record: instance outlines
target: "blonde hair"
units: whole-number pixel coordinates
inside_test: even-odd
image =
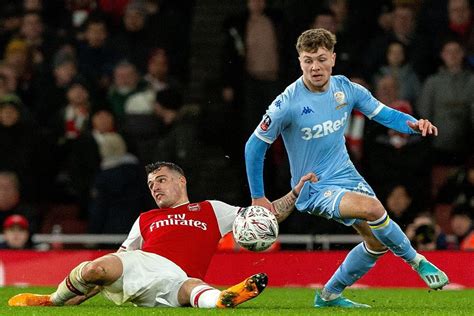
[[[303,32],[297,39],[296,48],[299,54],[303,52],[307,52],[311,53],[316,52],[319,48],[323,47],[332,52],[336,43],[336,36],[328,30],[321,28],[315,29],[310,29]]]

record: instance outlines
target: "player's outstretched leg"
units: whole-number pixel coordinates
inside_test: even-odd
[[[314,303],[314,307],[320,308],[325,307],[331,307],[352,308],[368,308],[372,307],[370,305],[358,303],[350,300],[346,298],[341,295],[334,299],[330,300],[324,300],[322,297],[321,293],[317,293],[315,299]]]
[[[367,222],[369,225],[374,235],[396,255],[402,258],[413,267],[413,268],[431,289],[440,289],[449,283],[447,275],[442,271],[431,263],[423,256],[416,252],[407,237],[396,223],[390,219],[386,212],[381,218],[372,222]]]
[[[420,255],[421,259],[417,265],[413,266],[413,268],[420,276],[427,285],[432,289],[439,290],[449,283],[449,279],[445,273],[433,264],[427,260],[424,256]]]
[[[8,300],[8,305],[17,307],[18,306],[52,306],[54,305],[52,301],[51,300],[51,295],[43,295],[28,293],[21,293],[23,294],[19,294],[12,297]]]
[[[222,291],[217,302],[216,307],[221,308],[231,308],[243,303],[261,294],[266,287],[268,282],[268,276],[264,273],[259,273],[249,277],[240,283]]]

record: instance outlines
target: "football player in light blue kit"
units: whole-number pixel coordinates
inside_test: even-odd
[[[363,238],[363,242],[352,249],[343,262],[315,299],[314,307],[370,307],[367,305],[354,302],[340,295],[343,290],[355,282],[373,267],[377,259],[389,250],[410,264],[431,289],[440,289],[449,282],[446,274],[415,251],[408,239],[398,225],[389,218],[386,211],[372,189],[358,172],[350,160],[345,145],[344,130],[352,110],[357,109],[371,119],[397,131],[409,134],[419,133],[423,136],[437,135],[437,128],[427,120],[422,119],[418,120],[408,115],[389,108],[374,98],[368,90],[342,76],[331,76],[335,61],[334,46],[337,40],[332,33],[324,29],[311,29],[302,33],[298,39],[296,46],[303,75],[278,96],[269,107],[260,124],[247,142],[245,150],[246,169],[252,197],[252,204],[266,207],[276,212],[264,193],[263,172],[265,151],[281,133],[288,154],[293,187],[304,174],[311,172],[316,174],[318,181],[313,183],[307,182],[297,198],[296,207],[299,211],[321,216],[335,220],[347,226],[352,225]]]

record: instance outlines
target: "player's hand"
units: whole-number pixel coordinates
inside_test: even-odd
[[[408,126],[412,129],[422,134],[422,136],[432,135],[436,136],[438,135],[438,131],[437,127],[432,124],[429,120],[423,119],[421,119],[416,122],[408,121],[407,122]]]
[[[85,295],[82,295],[76,296],[72,298],[65,302],[65,305],[79,305],[85,301],[96,295],[101,291],[102,287],[98,286],[95,287]]]
[[[294,195],[295,193],[297,197],[299,195],[301,190],[303,188],[304,182],[305,184],[308,180],[309,181],[314,183],[318,181],[318,179],[316,175],[312,172],[310,172],[305,175],[301,177],[298,183],[293,189]]]
[[[255,205],[264,207],[271,211],[272,213],[276,213],[275,212],[274,208],[271,202],[265,197],[260,197],[262,198],[255,198],[257,199],[252,198],[252,205]]]

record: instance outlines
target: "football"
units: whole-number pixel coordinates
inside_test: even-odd
[[[276,240],[278,236],[279,226],[276,217],[266,208],[259,206],[251,206],[241,209],[233,223],[233,235],[236,242],[242,247],[251,251],[263,251],[269,248]]]

